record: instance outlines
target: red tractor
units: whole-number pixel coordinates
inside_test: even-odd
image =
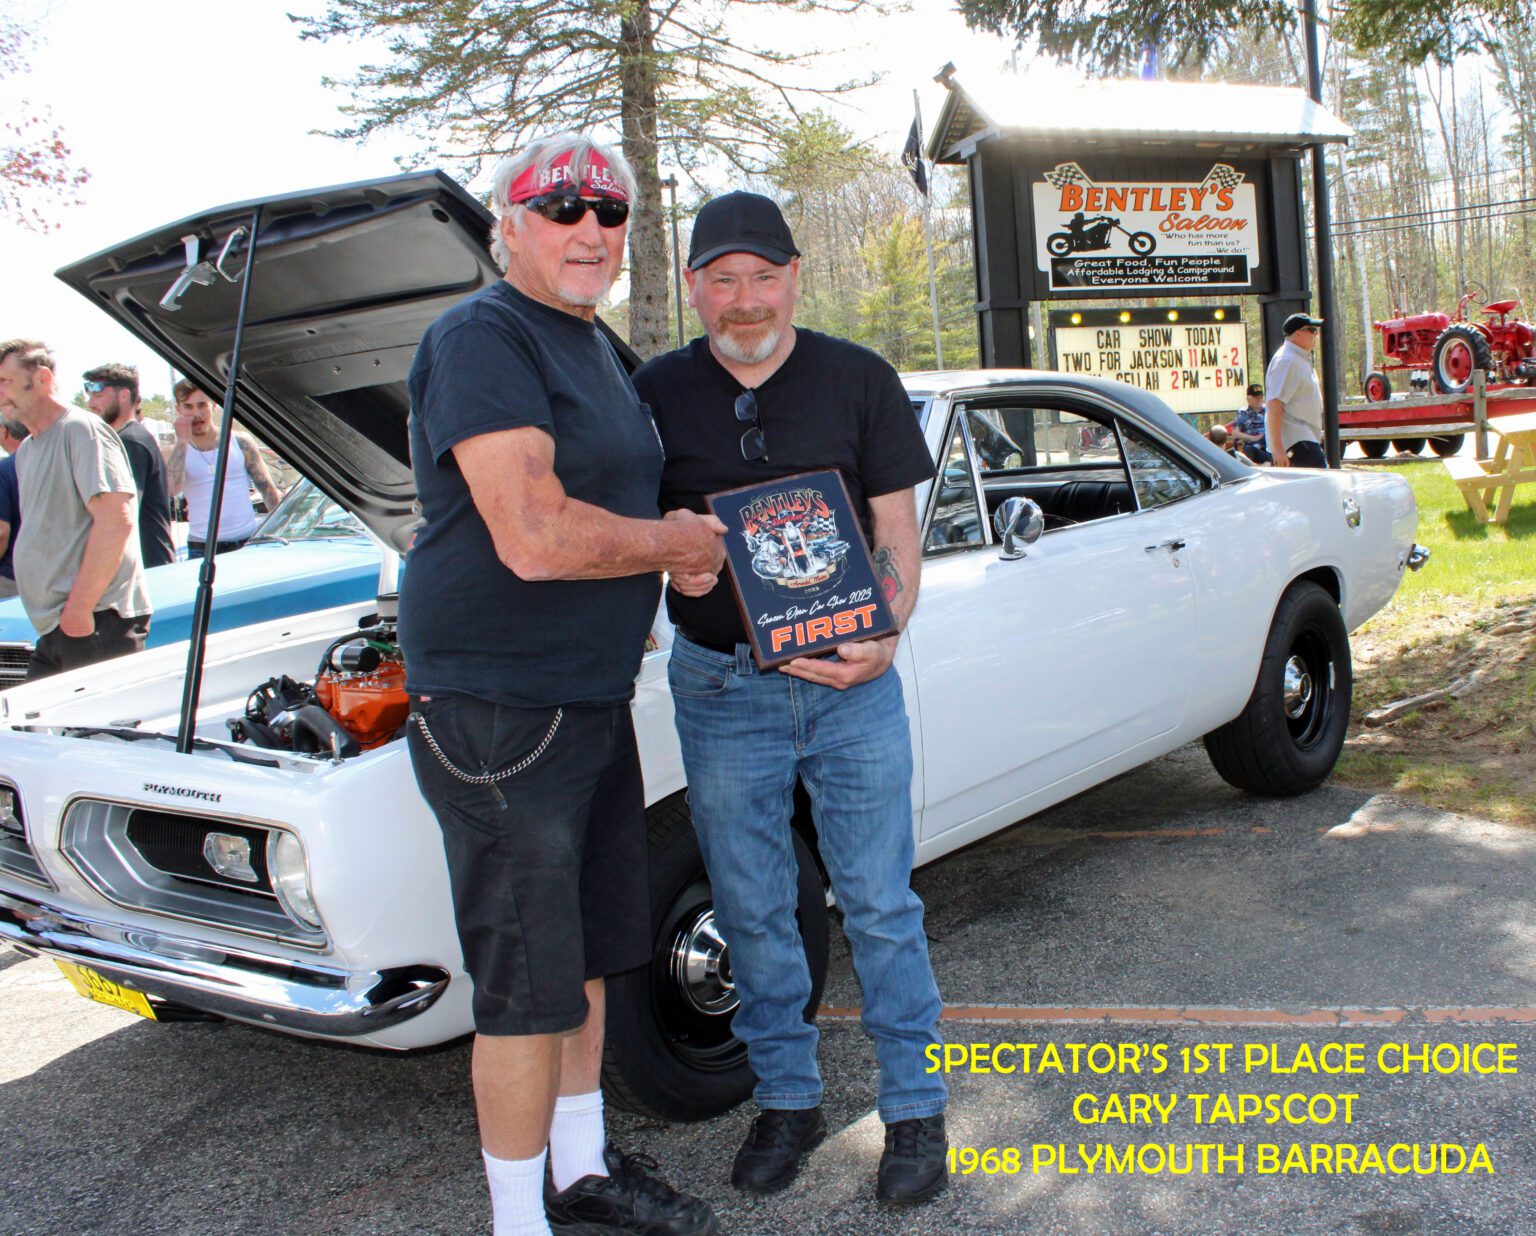
[[[1439,313],[1425,313],[1373,324],[1382,335],[1383,367],[1366,375],[1364,390],[1367,400],[1380,401],[1390,398],[1391,386],[1386,370],[1427,371],[1437,393],[1458,394],[1470,389],[1473,369],[1484,369],[1492,385],[1536,381],[1536,335],[1529,324],[1507,316],[1520,305],[1514,298],[1485,304],[1486,289],[1471,283],[1457,305],[1455,318]],[[1468,305],[1477,305],[1488,320],[1474,323],[1468,320]]]

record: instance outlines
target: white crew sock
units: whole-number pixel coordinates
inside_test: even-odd
[[[493,1212],[493,1236],[552,1236],[546,1215],[543,1197],[544,1171],[547,1151],[542,1151],[535,1158],[523,1160],[507,1160],[495,1158],[482,1149],[491,1196]]]
[[[605,1140],[602,1095],[600,1089],[589,1094],[557,1097],[551,1128],[549,1152],[554,1186],[557,1192],[564,1190],[586,1175],[605,1176],[609,1174],[603,1159]]]

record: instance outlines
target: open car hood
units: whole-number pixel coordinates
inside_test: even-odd
[[[422,332],[448,307],[502,277],[486,250],[492,214],[447,175],[433,170],[218,207],[144,234],[65,267],[56,273],[220,402],[225,390],[243,284],[222,278],[188,287],[174,312],[159,303],[186,267],[186,236],[201,237],[207,258],[216,258],[229,235],[261,210],[241,357],[235,416],[315,484],[394,547],[404,550],[415,520],[407,427],[409,370]],[[247,266],[247,242],[233,248],[224,268],[237,277]],[[634,366],[633,354],[609,332],[626,363]]]

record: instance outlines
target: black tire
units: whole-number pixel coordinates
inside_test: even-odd
[[[1414,438],[1394,439],[1391,443],[1392,448],[1400,454],[1417,455],[1422,451],[1426,443],[1426,438]]]
[[[1432,356],[1431,371],[1434,386],[1442,394],[1460,394],[1472,386],[1472,371],[1479,368],[1489,373],[1493,368],[1492,353],[1488,339],[1472,325],[1457,323],[1447,327],[1436,340]]]
[[[1282,596],[1271,625],[1253,692],[1240,716],[1205,736],[1204,743],[1215,769],[1231,785],[1256,793],[1291,797],[1316,787],[1331,774],[1345,739],[1352,696],[1352,669],[1348,636],[1337,604],[1323,588],[1309,581],[1297,581]]]
[[[1048,236],[1046,244],[1047,251],[1051,256],[1060,258],[1069,255],[1072,249],[1072,239],[1067,233],[1055,233]]]
[[[1435,455],[1442,458],[1454,456],[1463,446],[1465,435],[1461,434],[1430,437],[1428,442]]]
[[[1156,249],[1156,240],[1151,234],[1144,232],[1129,233],[1129,247],[1132,253],[1137,256],[1145,256],[1151,254]]]
[[[689,939],[707,951],[713,916],[710,888],[685,798],[681,793],[653,808],[648,820],[653,956],[648,965],[608,979],[603,1086],[614,1103],[637,1114],[668,1121],[697,1121],[717,1116],[749,1098],[755,1082],[744,1045],[730,1031],[736,1000],[730,983],[728,954],[722,950],[689,987],[674,976],[673,956]],[[824,889],[814,855],[798,833],[794,839],[799,868],[797,919],[810,966],[813,990],[804,1015],[809,1022],[819,1005],[828,963],[829,926]]]
[[[1389,448],[1389,441],[1382,439],[1361,439],[1359,444],[1365,456],[1370,459],[1380,459],[1386,456]]]
[[[1392,388],[1390,380],[1386,374],[1380,371],[1371,371],[1366,377],[1363,386],[1363,392],[1366,399],[1372,402],[1382,402],[1390,399]]]

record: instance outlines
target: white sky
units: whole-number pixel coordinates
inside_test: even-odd
[[[42,37],[30,47],[30,74],[0,84],[0,108],[22,98],[50,107],[78,161],[92,173],[79,205],[55,212],[56,228],[42,236],[0,219],[1,337],[38,336],[54,347],[67,380],[96,364],[120,360],[139,365],[145,394],[168,394],[172,379],[165,365],[101,312],[52,276],[63,265],[165,223],[229,202],[392,174],[406,139],[391,134],[360,147],[310,133],[341,126],[340,93],[321,86],[322,75],[345,78],[374,49],[301,41],[286,11],[319,11],[323,0],[241,0],[240,4],[189,0],[10,0]],[[910,127],[913,88],[920,90],[925,124],[931,126],[945,92],[931,80],[946,61],[992,68],[1007,58],[1009,47],[998,39],[970,34],[947,0],[913,0],[911,11],[878,19],[774,19],[777,30],[798,20],[809,46],[851,49],[845,63],[828,68],[834,76],[885,69],[885,81],[831,110],[856,133],[896,152]]]

